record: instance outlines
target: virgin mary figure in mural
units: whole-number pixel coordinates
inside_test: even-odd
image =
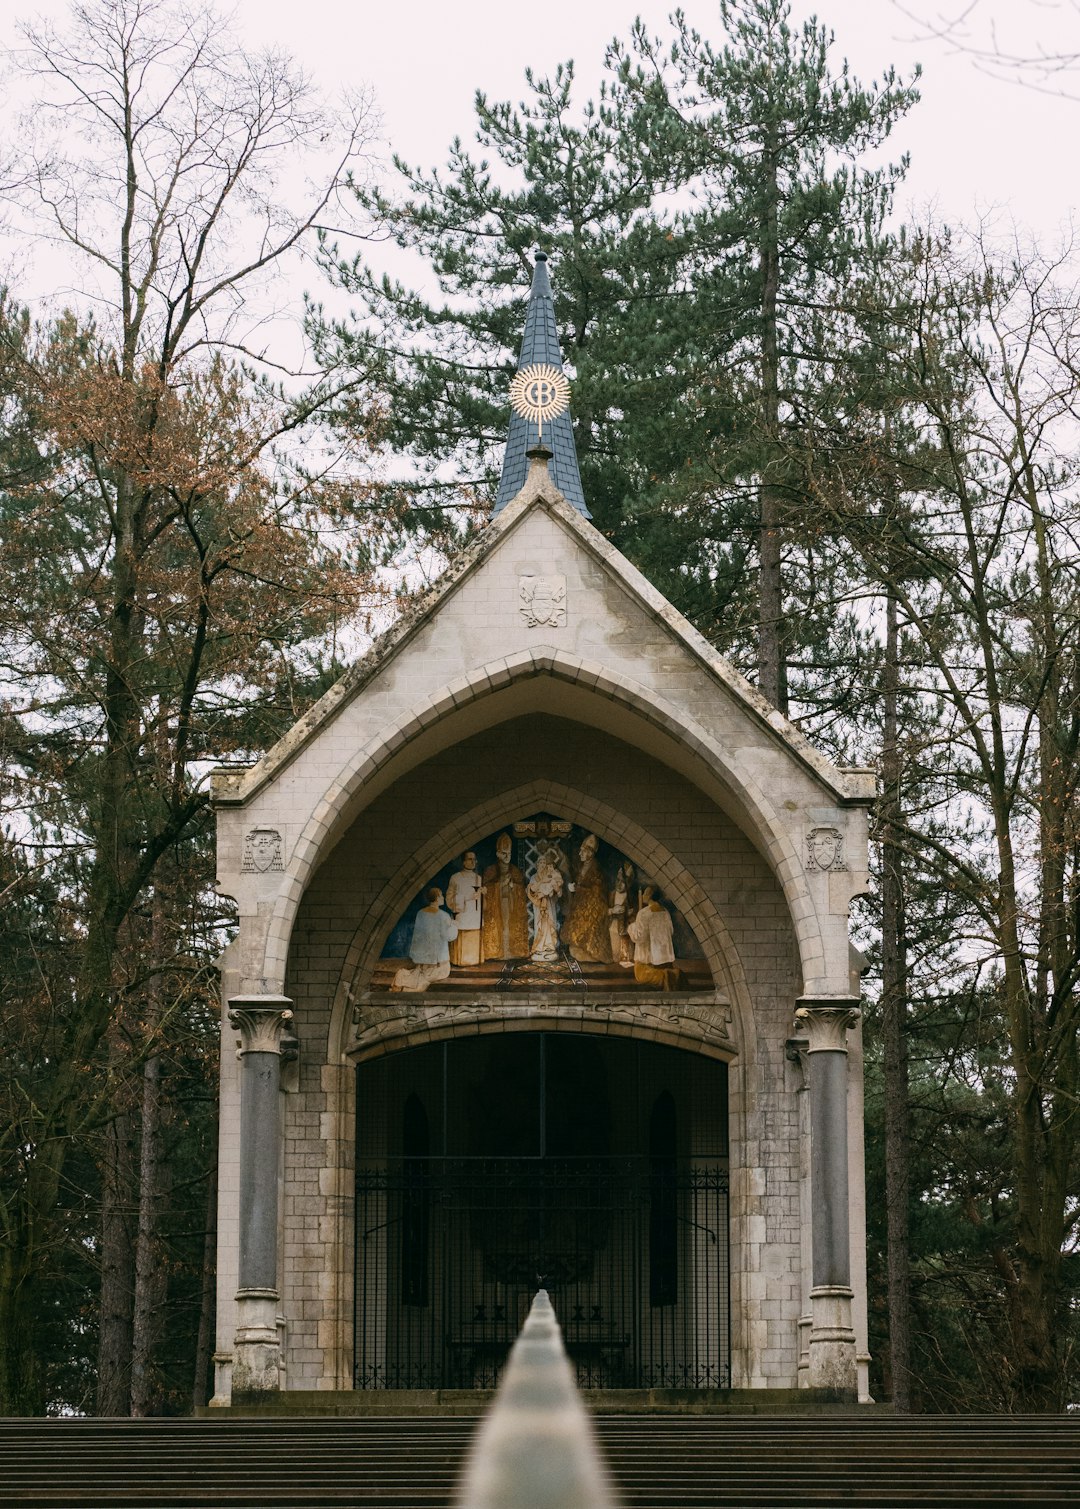
[[[509,833],[502,833],[496,843],[496,862],[485,869],[483,876],[482,955],[483,959],[525,959],[529,953],[527,906],[524,877],[520,869],[511,863],[512,841]]]
[[[581,844],[578,863],[560,936],[577,962],[610,962],[609,909],[607,885],[597,859],[599,840],[595,834],[589,834]]]
[[[531,957],[535,962],[552,962],[558,959],[559,953],[557,902],[563,891],[563,876],[555,865],[552,851],[546,850],[540,855],[536,870],[527,887],[527,895],[533,907],[534,923]]]

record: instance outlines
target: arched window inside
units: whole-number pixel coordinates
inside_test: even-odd
[[[426,1306],[428,1301],[430,1199],[430,1137],[428,1117],[421,1099],[413,1092],[405,1101],[403,1121],[403,1159],[401,1274],[403,1304]]]
[[[676,1149],[676,1108],[672,1095],[666,1089],[656,1099],[651,1110],[649,1127],[650,1189],[649,1247],[649,1285],[651,1305],[655,1307],[676,1304],[678,1285],[678,1208]]]

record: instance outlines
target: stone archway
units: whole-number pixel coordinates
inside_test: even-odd
[[[569,785],[543,780],[530,782],[480,804],[449,822],[419,851],[408,856],[356,928],[344,961],[334,998],[327,1046],[330,1063],[355,1050],[359,1006],[366,981],[392,922],[425,875],[472,842],[485,826],[495,827],[524,816],[538,808],[547,808],[588,825],[662,880],[667,895],[682,910],[703,948],[717,989],[711,1015],[708,1003],[695,1000],[671,1029],[671,1035],[727,1058],[737,1049],[752,1062],[755,1039],[752,1001],[737,949],[714,903],[683,863],[634,820]],[[407,1018],[401,1017],[400,1044],[404,1047],[411,1036]],[[579,1002],[566,1002],[568,1009],[584,1010]],[[612,1030],[621,1031],[619,1018],[613,1019]]]
[[[491,1037],[470,1035],[398,1051],[358,1066],[355,1352],[356,1385],[362,1389],[492,1387],[539,1278],[556,1296],[571,1357],[583,1387],[714,1389],[730,1386],[729,1264],[726,1069],[716,1061],[646,1042],[532,1031]]]
[[[601,727],[612,705],[633,716],[645,730],[660,734],[667,748],[696,772],[694,778],[708,796],[710,786],[725,790],[725,804],[738,806],[783,891],[800,952],[804,982],[823,974],[825,951],[818,915],[788,829],[758,781],[711,734],[655,692],[594,662],[546,649],[511,656],[451,683],[437,700],[420,701],[411,708],[408,718],[383,729],[378,737],[352,755],[315,807],[291,854],[266,935],[262,973],[265,984],[283,981],[291,931],[301,899],[314,870],[343,829],[362,809],[356,804],[366,792],[384,790],[397,769],[409,769],[408,752],[442,727],[445,737],[431,748],[448,746],[462,736],[454,725],[459,716],[470,718],[469,732],[475,732],[486,709],[492,722],[499,722],[499,699],[513,687],[561,684],[596,700],[596,718]]]
[[[334,1371],[341,1387],[349,1386],[353,1252],[354,1082],[352,1064],[431,1042],[525,1030],[643,1040],[728,1062],[730,1072],[731,1171],[736,1193],[731,1213],[734,1356],[746,1354],[740,1299],[745,1235],[757,1196],[741,1172],[747,1153],[746,1109],[752,1097],[759,1038],[753,1001],[739,953],[716,906],[686,866],[633,819],[568,784],[534,780],[474,806],[453,819],[404,860],[355,929],[339,975],[331,1016],[323,1084],[329,1095],[323,1125],[327,1189],[335,1191],[335,1277],[338,1347]],[[616,1006],[561,1000],[439,1011],[410,1009],[364,1001],[363,983],[396,916],[425,875],[474,841],[477,833],[539,810],[557,812],[580,821],[609,838],[650,872],[662,875],[666,894],[685,912],[701,942],[720,989],[710,1001],[639,1000]]]

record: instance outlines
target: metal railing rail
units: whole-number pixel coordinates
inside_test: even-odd
[[[578,1389],[549,1296],[543,1288],[537,1292],[526,1321],[512,1351],[495,1400],[480,1425],[468,1454],[456,1501],[457,1509],[620,1509]]]

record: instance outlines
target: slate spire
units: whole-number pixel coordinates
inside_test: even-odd
[[[562,371],[562,360],[556,328],[552,293],[545,252],[537,252],[524,332],[517,369],[536,364],[548,364]],[[570,410],[543,425],[542,443],[552,453],[549,470],[552,480],[568,501],[587,518],[591,517],[584,498],[574,442]],[[526,453],[538,444],[537,425],[512,411],[499,489],[492,515],[498,514],[524,486],[528,462]]]

